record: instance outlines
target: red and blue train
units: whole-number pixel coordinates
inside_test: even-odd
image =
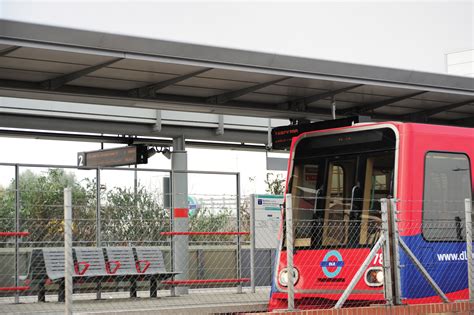
[[[465,198],[473,198],[473,171],[471,162],[474,158],[474,129],[450,126],[393,122],[377,123],[359,123],[348,126],[304,132],[292,138],[286,189],[286,193],[292,196],[294,227],[294,268],[295,308],[300,309],[333,307],[367,256],[380,235],[381,198],[398,198],[398,227],[401,237],[448,298],[448,300],[468,300],[467,261],[465,235]],[[409,259],[405,252],[400,251],[400,286],[402,304],[441,302],[440,298]],[[380,251],[375,257],[347,300],[346,305],[365,305],[385,303],[383,292],[382,256]],[[287,286],[288,274],[284,236],[285,212],[283,208],[280,241],[272,283],[269,310],[287,308]],[[290,127],[287,136],[293,132]]]

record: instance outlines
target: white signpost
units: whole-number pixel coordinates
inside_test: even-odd
[[[283,195],[261,195],[253,194],[250,196],[251,200],[250,219],[251,239],[250,258],[251,288],[252,292],[255,292],[255,260],[256,248],[263,249],[276,249],[279,244],[278,238],[281,216],[281,207],[283,203],[284,197]]]
[[[254,230],[255,244],[255,248],[278,248],[278,235],[281,217],[281,206],[284,201],[284,195],[260,195],[256,194],[251,196],[255,222],[255,232]]]

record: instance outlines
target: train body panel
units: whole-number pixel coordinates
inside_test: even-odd
[[[293,139],[291,148],[286,192],[292,194],[293,208],[305,210],[294,214],[295,222],[306,221],[311,222],[304,231],[295,227],[295,240],[297,244],[294,255],[294,265],[298,272],[298,281],[295,285],[295,304],[297,308],[332,308],[368,254],[372,245],[369,226],[378,220],[372,212],[381,209],[374,199],[394,197],[398,199],[399,220],[398,227],[401,237],[413,252],[450,300],[468,299],[467,280],[467,260],[466,245],[460,237],[459,226],[463,218],[461,214],[448,224],[447,232],[440,236],[440,228],[426,209],[443,208],[438,204],[422,200],[432,198],[427,193],[443,195],[446,203],[448,197],[460,197],[466,195],[466,188],[470,193],[468,197],[472,198],[472,174],[471,161],[474,157],[474,129],[454,127],[394,122],[362,125],[305,133]],[[400,251],[400,269],[402,302],[410,304],[442,301],[412,263],[404,252]],[[280,281],[280,272],[287,267],[283,224],[280,235],[282,245],[277,257],[269,306],[270,310],[286,307],[286,292]],[[364,277],[356,285],[346,304],[366,305],[384,303],[382,287],[369,286]],[[447,162],[455,164],[456,178],[462,181],[461,189],[457,188],[444,195],[437,186],[441,181],[450,187],[449,175],[443,174]],[[341,231],[351,232],[350,224],[345,224],[345,231],[336,220],[351,220],[356,217],[360,222],[350,235],[356,235],[355,241]],[[304,178],[308,167],[319,170],[318,178],[307,184]],[[367,269],[382,265],[382,256],[379,251]],[[374,187],[375,177],[387,182],[385,187]],[[334,189],[333,178],[339,178],[345,187]],[[328,217],[333,219],[332,228],[325,228]],[[368,196],[372,198],[371,202],[361,201],[357,206],[355,200],[365,200]],[[338,231],[337,236],[328,237],[332,231]],[[460,204],[454,204],[455,211],[460,211]],[[308,197],[308,190],[317,197]],[[338,217],[336,209],[345,214]],[[308,185],[314,185],[311,191]]]

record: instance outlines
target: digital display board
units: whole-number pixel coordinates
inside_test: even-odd
[[[140,164],[146,164],[148,161],[147,146],[143,145],[133,145],[131,146],[123,147],[103,150],[84,152],[79,152],[77,155],[77,159],[78,167],[83,168],[107,167]]]
[[[292,125],[273,128],[271,133],[272,139],[272,148],[276,150],[282,150],[289,149],[291,144],[292,138],[297,136],[305,132],[328,129],[342,127],[346,126],[350,126],[355,123],[362,122],[361,117],[359,116],[353,116],[353,117],[331,120],[329,120],[318,122]]]

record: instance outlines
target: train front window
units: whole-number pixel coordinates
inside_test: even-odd
[[[359,139],[356,145],[349,143],[345,146],[340,144],[341,135],[336,135],[310,138],[302,140],[299,145],[303,149],[296,148],[294,159],[293,170],[289,185],[290,191],[293,197],[293,207],[295,234],[295,247],[308,249],[329,248],[342,248],[369,247],[376,242],[380,234],[381,217],[380,206],[380,198],[386,198],[392,195],[394,172],[394,156],[395,140],[392,132],[376,130],[378,138],[369,132],[365,132],[367,143],[362,142],[360,135],[352,137],[355,133],[345,134],[343,138]],[[311,142],[321,142],[316,144]],[[332,142],[336,144],[331,146]]]

